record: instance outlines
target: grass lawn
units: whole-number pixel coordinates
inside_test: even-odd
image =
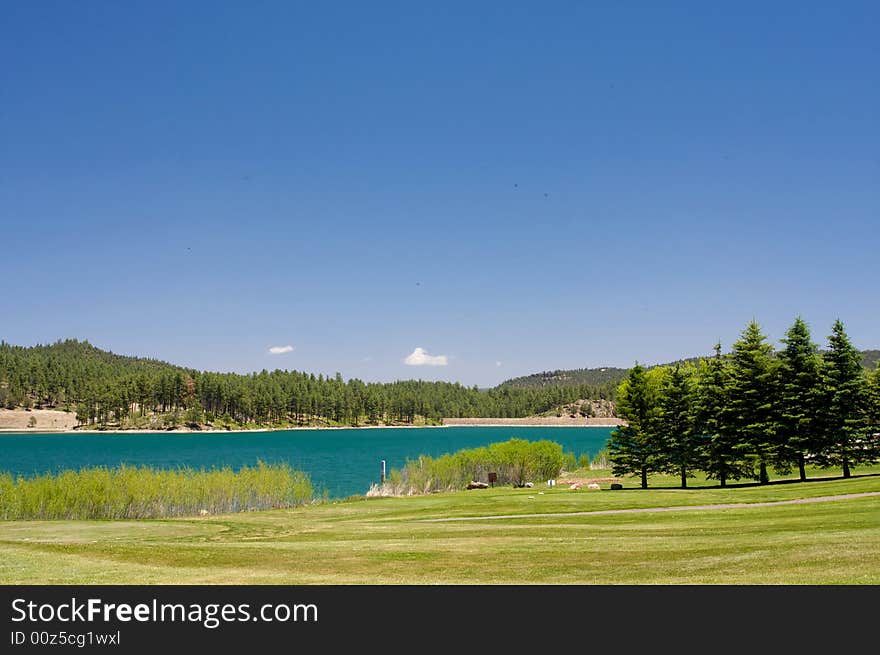
[[[529,489],[497,488],[418,497],[358,499],[317,503],[304,508],[165,520],[117,521],[0,521],[0,584],[363,584],[703,584],[880,584],[880,495],[819,503],[653,513],[536,517],[435,523],[424,519],[515,514],[587,512],[597,510],[762,502],[880,491],[880,467],[857,469],[859,477],[719,489],[713,481],[694,480],[692,489],[675,489],[676,479],[654,476],[649,490],[638,490],[636,480],[626,479],[623,491],[570,490],[563,484],[549,490],[544,483]],[[581,471],[574,475],[598,477],[611,475],[609,471]],[[836,475],[832,472],[810,472],[814,476]]]

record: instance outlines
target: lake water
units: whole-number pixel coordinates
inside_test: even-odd
[[[150,433],[0,434],[0,470],[19,475],[26,475],[92,466],[147,465],[160,468],[229,466],[233,468],[255,464],[260,460],[268,463],[285,462],[308,473],[319,493],[326,491],[332,498],[365,493],[380,476],[380,461],[384,458],[388,470],[401,467],[407,459],[423,454],[434,456],[517,437],[532,440],[548,439],[560,443],[566,452],[595,454],[605,446],[613,427],[513,427],[457,426],[433,428],[332,429],[234,433]]]

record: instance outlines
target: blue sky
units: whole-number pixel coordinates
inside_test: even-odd
[[[775,343],[799,313],[821,344],[839,316],[858,347],[880,347],[877,257],[880,240],[880,46],[876,37],[880,6],[874,2],[512,3],[184,3],[154,2],[4,2],[0,8],[0,269],[5,284],[0,339],[26,345],[75,336],[120,353],[151,356],[202,369],[242,371],[285,368],[371,379],[450,379],[483,386],[544,369],[660,362],[707,352],[718,338],[727,348],[753,316]]]

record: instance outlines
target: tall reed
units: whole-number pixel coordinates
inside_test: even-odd
[[[213,514],[298,506],[313,500],[314,491],[308,475],[293,469],[287,464],[267,464],[260,462],[254,467],[206,469],[181,468],[172,470],[125,466],[114,468],[98,467],[64,471],[29,478],[0,474],[0,519],[141,519]]]
[[[557,477],[568,459],[559,444],[548,440],[532,441],[521,439],[512,439],[506,442],[494,443],[484,447],[463,450],[437,457],[421,456],[415,460],[408,460],[402,469],[391,471],[384,485],[373,485],[366,495],[411,495],[462,489],[471,481],[487,482],[490,471],[497,474],[497,484],[510,484],[519,485],[529,481],[537,481]]]

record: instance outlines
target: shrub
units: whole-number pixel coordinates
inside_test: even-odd
[[[548,440],[532,441],[521,439],[512,439],[506,442],[496,443],[484,447],[462,450],[452,454],[445,454],[438,457],[420,456],[414,460],[408,460],[401,470],[392,470],[384,487],[373,486],[368,495],[410,495],[462,489],[471,481],[488,481],[488,473],[493,472],[497,473],[497,483],[519,485],[529,481],[553,478],[557,477],[568,459],[559,444]]]
[[[603,447],[593,458],[590,467],[592,469],[606,469],[611,468],[608,449]]]

